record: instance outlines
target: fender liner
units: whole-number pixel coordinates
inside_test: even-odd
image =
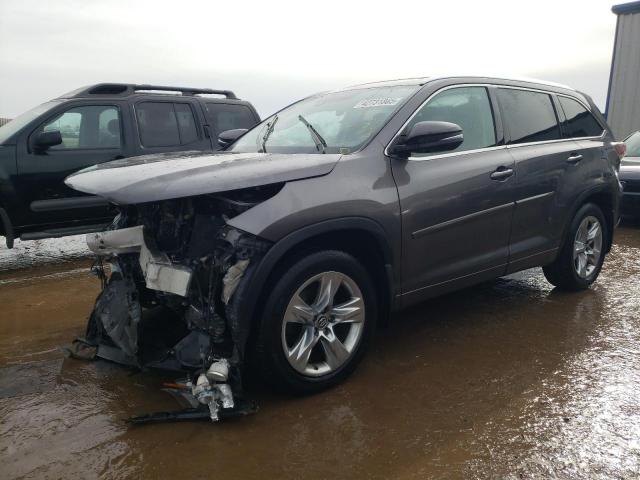
[[[393,271],[393,256],[384,230],[380,224],[366,217],[343,217],[336,219],[328,220],[304,227],[287,235],[275,243],[266,253],[247,282],[245,288],[253,294],[247,295],[239,308],[238,315],[244,321],[253,322],[256,307],[269,277],[277,263],[294,247],[304,241],[321,234],[343,230],[363,230],[371,234],[375,237],[384,257],[384,269],[389,287],[389,303],[393,305],[395,297]]]
[[[9,217],[5,209],[0,207],[0,219],[2,222],[5,234],[6,244],[9,249],[13,248],[14,244],[14,239],[15,239],[13,226]]]

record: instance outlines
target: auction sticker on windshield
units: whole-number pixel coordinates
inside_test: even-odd
[[[370,98],[372,99],[367,99],[359,101],[353,108],[367,108],[385,106],[392,106],[396,105],[400,102],[401,98]]]

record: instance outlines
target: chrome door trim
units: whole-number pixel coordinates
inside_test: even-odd
[[[520,205],[528,202],[537,200],[550,196],[554,195],[555,193],[554,191],[551,191],[532,196],[517,200],[515,202],[516,205]]]
[[[416,239],[428,234],[435,232],[454,225],[460,223],[477,218],[486,214],[493,213],[504,209],[513,207],[515,202],[511,202],[500,205],[466,215],[420,229],[411,233],[411,238]]]

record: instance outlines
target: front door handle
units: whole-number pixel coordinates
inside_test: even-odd
[[[575,164],[579,162],[583,159],[583,155],[579,154],[571,154],[566,160],[568,163]]]
[[[505,180],[510,177],[514,174],[514,170],[513,169],[502,166],[501,166],[493,172],[490,176],[490,179],[502,181],[500,180]]]

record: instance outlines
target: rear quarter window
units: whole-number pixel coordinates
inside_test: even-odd
[[[591,113],[581,104],[577,101],[567,97],[559,96],[558,98],[566,118],[564,125],[565,130],[568,136],[572,138],[585,137],[600,136],[604,130]]]
[[[250,129],[257,123],[253,113],[247,106],[243,105],[209,102],[205,104],[211,130],[217,138],[219,133],[229,130],[243,128]]]
[[[505,88],[498,88],[497,95],[501,106],[505,124],[510,136],[510,143],[514,144],[555,140],[561,138],[560,128],[550,95],[545,93]]]

